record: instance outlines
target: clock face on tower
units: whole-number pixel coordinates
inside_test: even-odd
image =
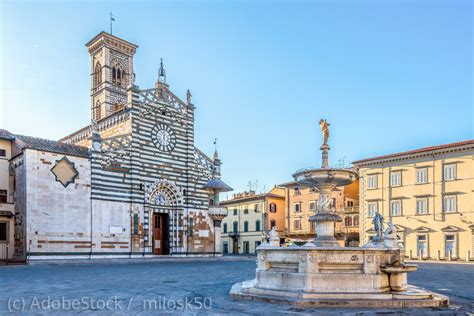
[[[154,144],[159,150],[164,151],[172,151],[176,144],[176,136],[172,128],[165,124],[160,123],[154,126],[151,132],[151,137]]]

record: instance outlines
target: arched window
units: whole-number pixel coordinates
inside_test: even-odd
[[[122,64],[119,63],[114,61],[112,65],[113,65],[112,70],[112,82],[116,85],[121,86],[119,87],[124,87],[126,83],[126,73],[124,68]]]
[[[249,228],[248,221],[244,221],[244,232],[248,232]]]
[[[270,229],[273,229],[271,228],[276,227],[276,220],[271,220],[270,225]]]
[[[274,203],[270,203],[269,207],[269,211],[272,213],[275,213],[277,210],[277,205]]]
[[[255,229],[256,231],[260,231],[260,220],[256,220],[255,226],[256,228]]]
[[[233,232],[238,232],[238,223],[239,222],[235,221],[233,223]]]
[[[354,226],[358,226],[359,224],[359,215],[355,215],[353,219],[353,224]]]
[[[121,86],[122,82],[121,70],[119,69],[117,69],[117,84]]]
[[[223,233],[227,233],[227,223],[224,223],[223,226]]]
[[[99,86],[102,82],[102,67],[100,63],[98,61],[95,66],[94,73],[94,87],[95,87]]]
[[[93,109],[93,118],[96,122],[97,121],[100,119],[100,111],[101,105],[99,100],[98,99]]]
[[[345,222],[345,226],[352,226],[352,217],[350,216],[346,216],[344,220]]]

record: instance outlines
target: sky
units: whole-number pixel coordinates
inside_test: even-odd
[[[164,59],[168,82],[172,91],[184,100],[187,88],[191,90],[196,108],[195,145],[211,156],[215,137],[222,162],[222,179],[237,191],[249,190],[249,180],[258,192],[271,189],[274,185],[293,180],[291,174],[299,168],[321,165],[319,118],[325,118],[330,124],[330,161],[332,165],[380,155],[474,138],[473,80],[473,4],[469,0],[421,1],[338,0],[334,1],[111,1],[4,1],[0,2],[1,69],[0,74],[0,127],[15,133],[53,139],[58,139],[88,124],[90,119],[89,78],[89,57],[85,43],[101,31],[109,31],[109,11],[115,18],[112,34],[139,45],[134,61],[137,85],[143,89],[152,88],[157,78],[160,58]]]

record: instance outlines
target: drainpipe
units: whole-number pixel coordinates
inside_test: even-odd
[[[384,196],[384,167],[383,163],[381,164],[382,168],[381,183],[382,199],[381,203],[382,205],[381,209],[382,213],[383,216],[384,212],[384,201],[385,203]],[[389,213],[390,215],[390,210]],[[389,176],[390,178],[390,175]]]
[[[436,221],[436,211],[435,213],[436,207],[436,195],[435,176],[435,156],[433,152],[431,152],[432,160],[433,180],[432,178],[433,200],[433,220]],[[428,177],[428,173],[427,171],[427,175]],[[428,206],[429,208],[429,203]]]

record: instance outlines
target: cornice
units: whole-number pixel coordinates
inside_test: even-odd
[[[429,157],[452,153],[474,150],[474,140],[470,140],[462,142],[449,144],[418,149],[416,150],[398,153],[371,158],[355,161],[352,163],[358,168],[370,166],[377,165],[384,163],[389,163]]]
[[[136,52],[138,46],[122,39],[105,32],[101,32],[92,39],[86,45],[90,54],[92,54],[96,51],[104,46],[115,49],[129,56],[133,56]]]

